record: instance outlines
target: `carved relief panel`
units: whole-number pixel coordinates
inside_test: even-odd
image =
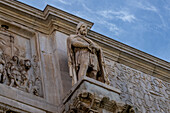
[[[41,79],[40,75],[38,58],[36,53],[35,46],[35,38],[33,37],[28,38],[20,35],[8,32],[8,30],[4,28],[1,28],[0,31],[0,83],[8,86],[13,87],[26,92],[31,93],[37,96],[43,96],[42,93],[42,88]]]
[[[133,107],[129,105],[122,103],[117,103],[116,101],[112,100],[111,101],[109,97],[107,97],[100,95],[100,96],[93,93],[88,92],[84,90],[85,91],[79,92],[77,96],[70,101],[71,104],[69,105],[65,105],[67,106],[63,112],[64,113],[137,113],[137,109],[136,109]]]
[[[136,70],[126,66],[122,64],[117,63],[108,59],[106,59],[106,63],[107,71],[109,75],[109,79],[111,80],[111,85],[121,90],[122,92],[120,96],[121,96],[122,101],[123,101],[128,104],[130,104],[137,107],[139,111],[139,113],[169,113],[170,111],[169,107],[170,105],[170,83],[165,82],[157,78],[152,76]]]

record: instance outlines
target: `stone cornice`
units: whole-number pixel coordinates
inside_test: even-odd
[[[90,39],[94,40],[94,41],[98,42],[99,45],[103,47],[104,51],[106,57],[117,62],[121,63],[133,68],[141,71],[145,73],[149,74],[153,76],[155,76],[165,81],[169,82],[170,80],[170,63],[161,59],[158,58],[146,53],[134,48],[122,43],[100,34],[93,31],[90,31],[88,35]]]
[[[48,5],[46,7],[43,11],[40,10],[22,3],[15,0],[0,0],[0,24],[7,24],[19,27],[33,33],[36,31],[38,31],[48,35],[49,34],[56,30],[64,33],[68,35],[71,34],[75,33],[75,29],[77,24],[80,21],[87,23],[90,29],[92,27],[93,23],[84,19],[78,17],[58,9]],[[158,58],[148,54],[129,46],[112,39],[90,30],[88,36],[91,39],[99,43],[103,48],[106,56],[110,59],[126,65],[141,71],[157,77],[162,78],[161,79],[169,82],[170,80],[170,63]]]
[[[69,95],[68,93],[63,101],[64,104],[65,102],[69,100],[66,99],[70,98],[70,95],[71,97],[74,92],[75,94],[75,91],[79,88],[82,83],[86,81],[90,83],[103,88],[108,90],[109,91],[114,92],[120,95],[121,93],[122,92],[118,89],[111,86],[110,86],[98,81],[85,76],[83,77],[73,86],[72,87],[69,93]]]
[[[48,5],[47,5],[43,11],[37,9],[22,3],[14,0],[0,0],[0,13],[1,13],[0,17],[1,19],[5,17],[7,17],[9,22],[13,23],[11,22],[19,23],[24,26],[27,26],[28,28],[36,30],[42,32],[46,34],[50,34],[52,31],[56,30],[61,31],[65,33],[69,34],[73,32],[76,25],[81,21],[87,23],[90,29],[93,25],[93,23],[84,19],[78,17],[63,11]],[[67,28],[69,27],[69,31],[68,29],[64,29]],[[63,27],[63,26],[67,26],[64,28]]]

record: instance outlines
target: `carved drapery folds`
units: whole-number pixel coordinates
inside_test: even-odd
[[[76,34],[74,35],[70,35],[67,40],[67,47],[68,59],[69,73],[72,78],[72,85],[73,85],[84,76],[88,76],[89,77],[107,84],[109,84],[109,79],[107,78],[107,74],[105,70],[105,66],[104,61],[102,50],[98,45],[91,40],[87,38],[87,26],[85,23],[81,22],[77,25]]]
[[[131,106],[126,104],[120,103],[115,102],[117,101],[111,100],[107,97],[101,97],[89,92],[85,91],[84,91],[80,93],[71,101],[73,102],[69,105],[69,109],[64,111],[64,113],[136,113],[136,110]]]
[[[0,83],[6,85],[11,86],[9,87],[14,87],[21,90],[26,92],[31,93],[37,96],[42,96],[41,80],[39,72],[39,67],[37,59],[35,55],[30,58],[27,52],[27,48],[26,47],[24,48],[24,46],[29,46],[27,45],[22,45],[23,47],[21,47],[21,43],[20,43],[20,46],[17,41],[20,40],[16,38],[6,31],[6,29],[2,28],[0,30]],[[29,40],[27,42],[27,39],[21,39],[22,41],[24,40],[25,41],[23,44],[27,43]]]

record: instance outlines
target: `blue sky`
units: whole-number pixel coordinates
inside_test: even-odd
[[[62,10],[88,20],[94,23],[92,30],[121,42],[138,49],[145,52],[162,59],[170,62],[170,0],[17,0],[37,8],[43,10],[47,4],[48,4]]]

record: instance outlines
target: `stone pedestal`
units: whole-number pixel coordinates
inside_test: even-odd
[[[63,113],[135,113],[134,107],[133,109],[132,106],[124,104],[120,99],[120,95],[121,91],[113,87],[109,86],[105,84],[95,80],[87,77],[83,77],[77,84],[75,84],[64,99],[62,108],[60,112]]]
[[[46,100],[40,97],[32,95],[32,94],[27,93],[23,91],[21,91],[15,88],[1,84],[0,85],[0,113],[58,113],[58,107],[47,102],[46,101]]]

